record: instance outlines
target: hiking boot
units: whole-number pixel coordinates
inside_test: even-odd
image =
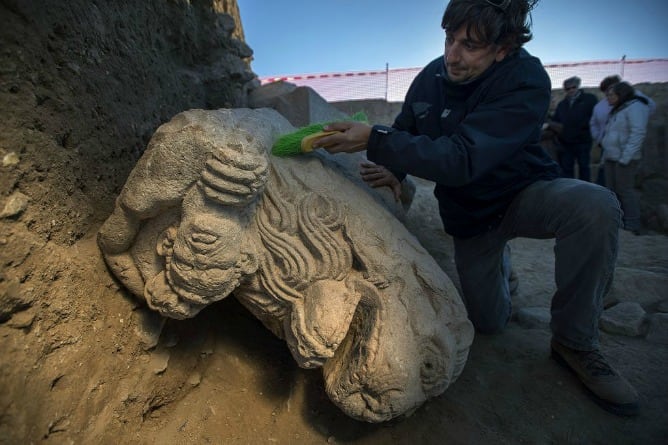
[[[587,389],[595,402],[608,411],[621,416],[632,416],[638,414],[638,394],[628,381],[617,373],[607,362],[599,350],[589,351],[578,351],[565,346],[552,339],[551,346],[551,355],[559,363],[574,372]]]

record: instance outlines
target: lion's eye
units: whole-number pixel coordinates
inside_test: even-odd
[[[191,238],[193,242],[205,244],[214,244],[218,237],[212,234],[203,232],[196,232],[191,234]]]

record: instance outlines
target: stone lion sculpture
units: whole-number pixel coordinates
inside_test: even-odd
[[[328,397],[350,417],[370,422],[380,422],[411,413],[427,399],[441,394],[462,372],[474,334],[455,286],[406,228],[375,198],[371,189],[356,185],[316,154],[280,159],[267,154],[276,137],[295,130],[280,114],[270,109],[223,109],[214,111],[192,110],[179,114],[156,131],[146,151],[129,176],[112,214],[98,232],[98,242],[109,269],[130,291],[164,316],[180,319],[192,317],[207,306],[232,294],[274,334],[285,340],[299,367],[322,368]]]

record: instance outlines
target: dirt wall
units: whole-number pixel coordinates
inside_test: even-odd
[[[179,112],[192,108],[244,107],[248,90],[257,83],[248,63],[253,51],[244,43],[236,1],[210,0],[206,1],[162,0],[115,2],[73,0],[66,2],[50,0],[33,1],[1,0],[0,8],[0,158],[10,155],[0,178],[0,196],[4,198],[18,191],[27,196],[30,202],[22,218],[45,239],[71,244],[109,214],[115,197],[155,129]]]

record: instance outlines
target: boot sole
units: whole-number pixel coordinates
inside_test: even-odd
[[[551,349],[551,358],[555,360],[560,365],[566,368],[577,377],[578,380],[585,389],[590,398],[601,407],[607,411],[619,416],[628,417],[638,416],[639,406],[637,403],[625,404],[617,404],[609,402],[601,398],[588,388],[581,380],[575,370],[571,368],[567,361],[560,356],[554,349]]]

